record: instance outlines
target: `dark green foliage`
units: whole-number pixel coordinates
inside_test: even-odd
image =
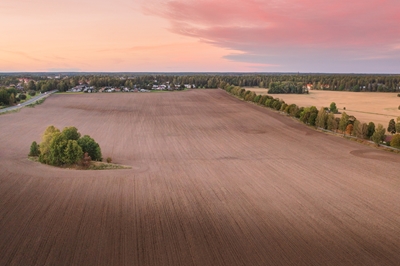
[[[78,131],[76,127],[65,127],[61,133],[62,134],[64,135],[67,140],[77,140],[79,139],[81,135]]]
[[[308,120],[308,124],[312,126],[315,126],[315,122],[317,117],[317,113],[313,112],[314,113],[311,113]]]
[[[31,90],[27,93],[31,96],[35,96],[36,95],[36,91],[32,90]]]
[[[367,132],[367,139],[370,139],[374,133],[375,131],[375,124],[372,122],[371,121],[368,125]]]
[[[33,141],[30,148],[29,156],[39,156],[40,152],[39,150],[39,146],[36,141]]]
[[[24,94],[21,94],[17,97],[21,100],[24,100],[28,97]]]
[[[396,133],[396,123],[394,119],[391,119],[389,122],[387,130],[389,133],[394,134]]]
[[[330,105],[330,106],[329,110],[333,113],[335,114],[338,113],[338,110],[335,102],[332,102]]]
[[[102,156],[100,147],[97,142],[94,141],[90,136],[86,135],[82,137],[78,140],[78,143],[81,148],[82,147],[83,152],[85,153],[87,152],[90,157],[95,161],[102,161]]]
[[[7,90],[4,89],[0,89],[0,104],[4,105],[8,105],[9,103],[9,94],[8,96]]]

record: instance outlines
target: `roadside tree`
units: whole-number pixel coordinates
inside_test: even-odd
[[[396,124],[394,119],[391,119],[389,122],[387,130],[389,133],[394,134],[396,133]]]
[[[394,135],[390,143],[390,144],[392,147],[400,149],[400,134],[395,134],[397,135]]]
[[[341,117],[340,119],[339,126],[339,130],[341,130],[344,135],[348,124],[348,122],[349,116],[345,113],[347,112],[343,112]]]
[[[376,128],[374,133],[371,138],[373,142],[374,142],[379,146],[380,143],[385,139],[385,135],[386,129],[380,124],[378,124],[377,128]]]

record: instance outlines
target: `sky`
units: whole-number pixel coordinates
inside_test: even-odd
[[[0,72],[68,72],[72,71],[119,72],[300,72],[335,73],[400,73],[400,0],[219,0],[64,0],[0,0]]]

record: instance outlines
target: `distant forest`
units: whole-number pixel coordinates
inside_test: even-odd
[[[6,89],[12,87],[23,86],[26,91],[33,90],[42,92],[57,89],[60,91],[65,91],[80,84],[85,84],[96,87],[112,86],[115,87],[126,87],[131,88],[138,87],[151,89],[152,85],[158,85],[168,83],[177,87],[189,84],[196,88],[224,88],[229,85],[245,87],[275,88],[276,93],[307,93],[309,89],[320,90],[342,91],[365,92],[400,92],[400,75],[368,74],[313,74],[291,73],[177,73],[90,73],[63,73],[59,74],[51,73],[2,73],[0,76],[0,88]],[[26,80],[20,84],[23,77]]]

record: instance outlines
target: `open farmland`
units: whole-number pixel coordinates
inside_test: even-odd
[[[301,107],[316,106],[318,110],[322,107],[330,107],[331,102],[335,102],[340,112],[345,111],[347,114],[355,116],[359,120],[366,123],[373,122],[376,124],[380,123],[386,128],[391,118],[396,120],[396,119],[400,114],[398,107],[400,104],[400,99],[396,93],[349,92],[343,91],[334,91],[310,90],[309,94],[270,94],[271,97],[282,99],[287,103],[290,104],[294,103]],[[250,90],[255,92],[259,95],[266,95],[268,90],[261,88],[246,88],[246,90]],[[342,109],[346,106],[346,110]]]
[[[32,109],[26,107],[17,113],[0,116],[0,251],[0,265],[359,265],[396,265],[400,260],[400,156],[358,144],[341,138],[323,134],[269,110],[239,100],[220,90],[192,90],[184,92],[145,94],[107,94],[55,95],[48,98],[43,104]],[[31,142],[40,140],[40,135],[49,124],[61,129],[66,126],[76,126],[82,134],[90,134],[102,147],[103,157],[111,156],[114,162],[132,166],[132,170],[80,171],[56,168],[31,162],[26,158]],[[344,106],[337,100],[338,107]]]

